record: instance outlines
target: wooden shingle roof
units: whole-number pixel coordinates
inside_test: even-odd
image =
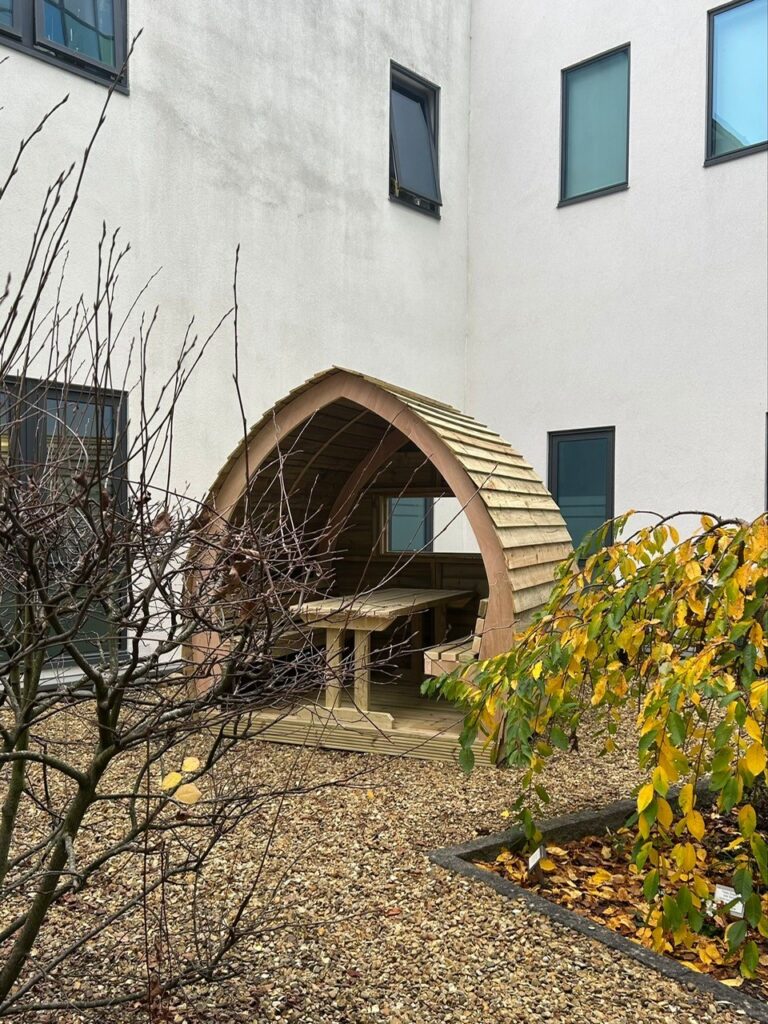
[[[551,590],[555,567],[571,549],[570,537],[560,511],[542,480],[521,454],[490,428],[450,405],[351,370],[335,366],[307,380],[274,404],[249,431],[246,439],[231,453],[211,487],[211,499],[219,504],[217,497],[228,480],[242,469],[246,446],[255,453],[249,467],[252,474],[264,458],[296,424],[340,399],[371,411],[412,440],[437,467],[466,510],[484,558],[489,585],[489,620],[496,629],[506,633],[526,622],[545,602]],[[488,642],[484,655],[504,648],[510,637]]]

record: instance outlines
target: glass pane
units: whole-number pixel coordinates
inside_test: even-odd
[[[461,554],[479,553],[479,547],[465,511],[458,499],[452,496],[442,496],[432,499],[433,551],[439,553]]]
[[[431,144],[431,130],[425,101],[410,94],[402,92],[393,86],[391,93],[392,113],[392,123],[396,146],[398,181],[400,186],[422,197],[439,202]]]
[[[13,0],[0,0],[0,25],[5,25],[10,26],[13,22],[13,14],[12,10],[13,4]]]
[[[46,38],[65,47],[73,52],[115,66],[115,52],[113,0],[44,0],[44,34]]]
[[[627,182],[627,166],[629,59],[628,51],[624,50],[599,59],[568,72],[565,78],[565,103],[566,115],[563,198],[569,198]]]
[[[95,473],[97,465],[101,466],[102,483],[109,485],[105,479],[112,454],[112,447],[114,436],[114,411],[111,405],[102,405],[100,426],[97,404],[83,400],[65,400],[49,398],[46,402],[46,465],[49,476],[57,486],[66,489],[70,487],[72,478],[77,474],[83,474],[90,480]]]
[[[714,16],[712,47],[712,80],[711,155],[722,155],[768,140],[768,0],[752,0]]]
[[[431,512],[431,499],[422,497],[399,497],[388,499],[388,550],[394,552],[428,550],[431,546],[432,535]]]
[[[587,437],[557,440],[557,493],[555,497],[569,530],[574,546],[578,546],[587,534],[603,525],[609,516],[609,462],[610,454],[609,439],[604,436]]]
[[[109,491],[113,491],[112,481],[108,477],[113,448],[115,424],[115,408],[110,404],[103,404],[81,398],[48,397],[45,402],[45,478],[50,488],[58,494],[58,502],[66,501],[65,495],[81,488],[72,478],[80,474],[90,483],[89,496],[92,501],[99,502],[99,487],[103,485]],[[57,545],[51,566],[52,573],[61,572],[63,579],[68,580],[72,566],[76,565],[92,541],[89,530],[84,527],[77,506],[73,505],[71,513],[72,528]],[[108,622],[98,604],[94,604],[88,611],[78,632],[78,648],[82,653],[97,656],[114,629],[114,625]],[[62,653],[60,649],[50,649],[49,657],[58,657]],[[87,596],[76,592],[73,596],[76,601]],[[101,466],[100,477],[95,471]]]

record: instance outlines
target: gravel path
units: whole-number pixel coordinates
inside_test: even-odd
[[[453,765],[318,751],[300,754],[305,781],[316,782],[358,775],[351,786],[321,790],[286,805],[273,850],[275,872],[291,864],[281,894],[291,905],[292,927],[247,950],[250,977],[218,992],[192,993],[173,1007],[173,1022],[300,1021],[309,1024],[394,1024],[572,1022],[576,1024],[730,1024],[747,1019],[741,1013],[705,998],[485,888],[445,872],[427,861],[428,850],[507,827],[502,814],[514,789],[514,776],[491,769],[479,769],[468,779]],[[561,756],[554,770],[552,812],[559,813],[630,795],[633,773],[619,756],[607,761],[585,752]],[[294,748],[260,743],[251,749],[252,769],[275,780],[285,776],[298,754]]]
[[[238,753],[237,767],[261,788],[277,791],[290,779],[311,791],[285,799],[266,862],[265,882],[278,888],[275,928],[240,946],[233,979],[218,986],[197,986],[175,994],[155,1024],[256,1024],[273,1021],[307,1024],[634,1024],[742,1024],[748,1018],[651,971],[489,889],[442,870],[428,861],[428,851],[507,827],[504,811],[515,795],[515,774],[481,767],[467,779],[455,764],[311,750],[253,741]],[[584,747],[579,754],[558,754],[550,770],[553,814],[601,804],[630,794],[637,780],[629,760],[618,753],[602,759]],[[113,941],[87,949],[61,980],[66,991],[98,993],[115,971],[129,991],[142,984],[141,919],[126,923]],[[208,867],[207,885],[232,904],[258,871],[263,851],[264,818],[250,820],[231,848]],[[134,868],[114,864],[105,877],[60,908],[48,937],[53,946],[75,921],[114,905],[116,889],[133,894],[140,880]],[[145,1009],[126,1006],[108,1011],[58,1012],[32,1016],[28,1024],[131,1024],[148,1021]],[[170,915],[188,918],[189,890],[180,884],[167,892]]]

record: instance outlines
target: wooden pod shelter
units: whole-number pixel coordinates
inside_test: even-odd
[[[363,588],[400,588],[403,592],[463,595],[453,606],[448,596],[420,628],[422,645],[455,643],[469,635],[468,649],[481,660],[510,648],[514,635],[548,599],[556,565],[572,550],[569,535],[556,503],[530,464],[498,434],[452,406],[353,371],[334,367],[309,379],[269,409],[225,462],[212,487],[209,500],[224,519],[242,514],[247,480],[251,480],[247,507],[263,509],[271,502],[290,502],[292,514],[320,528],[335,555],[333,586],[320,597],[358,594]],[[470,550],[442,550],[439,537],[417,550],[392,549],[387,516],[414,499],[439,500],[450,496],[472,534]],[[408,752],[401,742],[386,746],[388,726],[407,744],[406,714],[399,714],[400,704],[412,711],[423,702],[414,684],[407,693],[396,686],[374,688],[387,711],[366,708],[365,720],[347,721],[341,729],[323,729],[324,744],[349,749],[385,749]],[[453,741],[446,732],[437,747],[421,744],[421,756],[445,756]],[[306,742],[306,731],[287,736],[285,718],[270,738]],[[413,727],[409,732],[423,741],[425,729]],[[305,713],[296,717],[306,726],[310,721]],[[471,636],[480,620],[483,634]],[[282,467],[279,484],[272,467]]]

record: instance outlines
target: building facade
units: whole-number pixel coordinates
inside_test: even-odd
[[[156,269],[142,304],[161,307],[152,347],[157,380],[168,372],[191,316],[203,333],[230,304],[235,250],[239,243],[241,385],[251,421],[300,381],[337,363],[457,405],[498,431],[527,456],[552,489],[574,534],[628,507],[666,511],[695,507],[751,518],[765,507],[768,388],[768,223],[765,106],[765,0],[742,0],[723,9],[695,0],[656,7],[596,0],[583,4],[493,0],[380,0],[258,0],[222,3],[201,0],[0,0],[0,155],[8,164],[21,138],[67,92],[70,96],[35,141],[0,207],[0,271],[16,270],[49,180],[82,151],[131,38],[141,30],[96,147],[73,228],[66,286],[74,296],[90,287],[103,220],[132,243],[119,286],[125,309]],[[233,348],[224,334],[211,347],[179,410],[176,474],[197,493],[206,490],[241,434],[240,414],[232,387]]]

